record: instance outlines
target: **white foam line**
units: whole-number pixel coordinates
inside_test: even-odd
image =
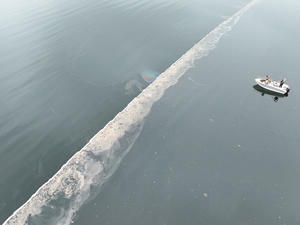
[[[65,224],[70,223],[74,214],[90,197],[90,188],[91,184],[101,186],[111,176],[118,166],[123,157],[129,150],[139,135],[143,125],[144,119],[150,111],[153,104],[160,99],[166,89],[177,82],[180,77],[193,65],[194,60],[206,56],[210,50],[214,49],[216,44],[224,34],[228,32],[235,25],[239,19],[247,10],[261,0],[254,0],[247,5],[212,31],[174,63],[151,84],[137,97],[121,112],[91,139],[81,150],[68,160],[66,164],[48,181],[38,189],[36,193],[4,222],[4,225],[18,224],[18,225],[27,223],[28,216],[41,213],[41,208],[47,204],[51,200],[56,199],[63,194],[63,197],[72,200],[72,202],[69,210],[57,224]],[[103,157],[105,159],[95,160],[90,154]],[[123,138],[129,133],[131,134],[130,138]]]

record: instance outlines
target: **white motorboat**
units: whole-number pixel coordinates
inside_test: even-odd
[[[283,94],[287,94],[290,90],[290,89],[289,85],[283,83],[282,86],[280,80],[279,82],[268,79],[260,78],[256,78],[255,81],[258,85],[268,90],[278,93]]]

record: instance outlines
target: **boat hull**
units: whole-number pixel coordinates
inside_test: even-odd
[[[265,80],[261,78],[256,78],[255,81],[259,86],[270,91],[271,91],[282,94],[287,94],[290,90],[289,86],[287,84],[283,84],[281,88],[280,85],[280,83],[276,81],[269,80]]]

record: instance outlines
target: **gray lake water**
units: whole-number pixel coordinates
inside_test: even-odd
[[[183,224],[237,225],[244,224],[283,225],[300,225],[300,190],[299,117],[300,83],[299,72],[300,33],[298,24],[300,5],[298,1],[283,2],[278,0],[246,1],[203,0],[117,1],[27,1],[13,0],[0,3],[0,122],[0,222],[6,224]],[[286,77],[291,90],[288,96],[282,96],[256,88],[254,78],[267,75],[276,81]]]

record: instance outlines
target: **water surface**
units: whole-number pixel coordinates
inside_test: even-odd
[[[199,1],[147,1],[89,2],[57,2],[41,3],[12,1],[2,5],[0,42],[4,44],[0,53],[1,73],[1,119],[1,172],[1,218],[3,222],[41,187],[38,193],[19,211],[28,224],[81,224],[251,224],[299,224],[298,186],[299,156],[297,150],[299,131],[297,78],[298,30],[293,27],[291,21],[297,21],[297,3],[284,4],[279,1],[263,1],[237,17],[239,22],[228,24],[231,30],[221,30],[224,35],[207,38],[203,50],[172,66],[172,64],[209,33],[214,31],[224,20],[230,18],[251,1]],[[292,90],[288,97],[280,98],[275,102],[273,96],[256,91],[253,87],[255,77],[266,75],[278,80],[285,76]],[[106,124],[111,120],[150,84],[142,76],[147,70],[159,75],[170,67],[165,78],[153,84],[110,123]],[[105,125],[107,126],[48,183],[40,187],[50,178]],[[7,224],[23,224],[12,218]]]

